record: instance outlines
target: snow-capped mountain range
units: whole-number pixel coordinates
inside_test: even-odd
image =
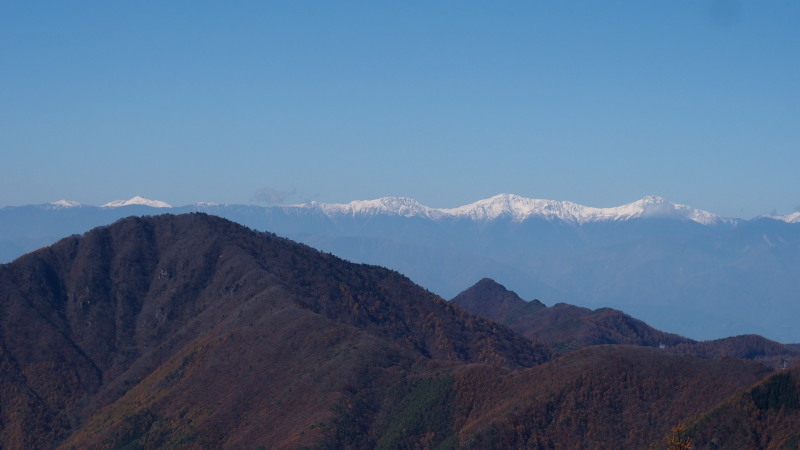
[[[275,233],[355,262],[377,264],[399,271],[421,285],[448,299],[482,278],[490,277],[528,298],[538,298],[548,304],[560,301],[594,308],[608,306],[621,309],[661,329],[669,329],[697,339],[756,333],[785,342],[800,342],[795,320],[800,314],[800,213],[746,220],[728,218],[652,196],[611,208],[589,207],[570,202],[527,198],[507,193],[453,208],[431,208],[411,198],[390,197],[339,204],[313,202],[297,205],[262,206],[204,203],[173,207],[165,202],[138,197],[94,206],[63,200],[45,204],[0,208],[0,263],[7,262],[72,234],[79,234],[128,216],[196,212],[218,215],[254,229]]]
[[[464,218],[476,221],[490,221],[506,217],[518,223],[534,217],[580,224],[605,221],[621,221],[639,218],[661,218],[689,220],[706,225],[721,223],[735,223],[741,219],[726,218],[690,206],[674,203],[658,196],[648,196],[636,201],[620,206],[604,208],[586,206],[571,202],[528,198],[512,194],[501,194],[455,208],[432,208],[408,197],[387,197],[371,200],[360,200],[342,204],[315,202],[280,207],[288,209],[314,209],[329,217],[343,216],[366,216],[387,215],[407,217],[421,217],[435,220],[446,218]],[[101,208],[116,208],[126,206],[143,206],[155,208],[174,208],[168,203],[136,196],[128,200],[116,200],[103,204]],[[800,223],[800,212],[782,216],[768,216],[773,219],[793,223]],[[64,208],[86,206],[74,201],[61,200],[48,204],[58,208]],[[199,208],[233,206],[204,202],[188,205]]]
[[[172,208],[172,205],[162,201],[146,199],[140,196],[136,196],[127,200],[115,200],[104,204],[99,207],[104,208],[115,208],[127,206],[143,206],[155,208]],[[47,204],[41,205],[47,208],[52,209],[77,208],[84,207],[94,207],[91,205],[85,205],[79,202],[62,199],[62,200],[51,202]]]
[[[637,201],[617,207],[605,208],[589,207],[570,202],[527,198],[511,194],[502,194],[459,207],[447,209],[430,208],[413,199],[400,197],[387,197],[374,200],[352,202],[345,204],[330,204],[313,202],[307,205],[297,205],[297,207],[311,207],[319,209],[329,216],[336,215],[376,215],[380,214],[437,219],[446,217],[467,218],[477,221],[489,221],[504,217],[520,222],[533,217],[556,219],[567,222],[584,223],[602,221],[618,221],[644,217],[659,218],[687,219],[703,224],[711,224],[719,222],[729,222],[735,220],[720,217],[711,213],[684,205],[672,203],[658,196],[649,196]]]

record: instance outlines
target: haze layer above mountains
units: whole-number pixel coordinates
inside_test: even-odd
[[[529,199],[505,194],[454,209],[432,209],[408,198],[387,198],[339,205],[315,203],[303,205],[266,207],[246,205],[199,204],[176,207],[140,198],[110,203],[105,207],[82,206],[67,202],[0,209],[0,261],[6,261],[68,235],[83,232],[126,216],[197,211],[218,215],[256,229],[274,232],[353,261],[376,264],[395,269],[441,296],[449,299],[484,277],[495,279],[529,299],[537,298],[547,304],[565,302],[590,308],[611,307],[620,309],[655,326],[696,339],[707,339],[754,333],[783,342],[800,342],[800,330],[792,318],[800,316],[800,216],[795,215],[747,220],[725,218],[653,196],[615,208],[591,208],[567,202]]]

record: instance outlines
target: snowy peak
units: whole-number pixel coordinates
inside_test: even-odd
[[[75,201],[65,200],[61,200],[48,203],[53,209],[57,209],[70,208],[79,207],[83,204]]]
[[[111,208],[118,207],[135,205],[139,205],[157,208],[171,208],[171,206],[165,202],[157,200],[152,200],[141,197],[139,195],[128,200],[117,200],[106,203],[101,207],[107,207]]]
[[[673,203],[657,196],[649,196],[639,200],[619,207],[599,209],[605,220],[627,220],[635,218],[664,218],[689,220],[708,225],[727,220],[708,212],[690,207],[685,205]]]
[[[522,221],[533,216],[540,216],[557,218],[563,220],[572,220],[576,215],[580,215],[581,208],[586,208],[573,203],[538,199],[531,199],[512,194],[502,194],[457,208],[442,210],[447,215],[466,217],[480,221],[494,220],[503,217],[507,217],[517,221]]]

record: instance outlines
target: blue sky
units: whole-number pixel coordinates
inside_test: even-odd
[[[140,195],[180,205],[201,201],[236,203],[321,201],[339,202],[388,196],[408,196],[434,207],[453,207],[504,192],[602,207],[619,205],[652,194],[727,216],[743,217],[796,211],[800,202],[800,2],[715,0],[621,1],[434,2],[199,2],[2,2],[0,12],[0,207],[68,199],[93,205]]]

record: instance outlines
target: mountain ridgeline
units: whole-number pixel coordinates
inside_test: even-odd
[[[624,311],[659,328],[697,339],[711,339],[744,334],[759,334],[784,343],[800,342],[800,330],[792,319],[800,314],[800,215],[746,220],[721,218],[710,213],[652,197],[614,208],[591,208],[567,202],[528,199],[511,195],[501,195],[450,210],[430,208],[410,199],[389,198],[338,205],[315,203],[292,206],[262,206],[200,204],[171,208],[157,201],[113,202],[107,207],[82,206],[67,202],[0,209],[0,261],[7,261],[67,236],[132,215],[203,212],[224,217],[254,229],[274,232],[352,261],[380,265],[401,272],[435,293],[450,299],[482,277],[494,278],[527,298],[538,298],[548,305],[563,302],[593,309],[609,307]]]
[[[493,280],[485,278],[452,299],[453,303],[471,312],[503,324],[534,341],[541,342],[561,352],[568,352],[585,347],[608,344],[623,344],[658,348],[666,352],[684,354],[704,358],[724,358],[728,357],[755,360],[775,368],[780,368],[792,361],[800,361],[800,350],[794,346],[782,344],[757,335],[744,335],[700,342],[674,334],[661,331],[620,311],[610,308],[590,309],[562,303],[547,307],[537,300],[526,301]]]
[[[509,328],[534,322],[508,320],[519,307],[534,315],[559,307],[525,302],[488,279],[449,303],[390,269],[349,262],[286,239],[203,213],[130,218],[71,237],[0,266],[0,448],[522,448],[665,448],[678,424],[699,448],[781,447],[800,442],[797,370],[776,370],[760,362],[765,358],[717,357],[711,344],[703,357],[651,347],[657,340],[677,348],[694,342],[660,332],[622,314],[584,310],[569,319],[574,336],[554,314],[528,338]],[[456,306],[456,302],[508,323],[509,327]]]

